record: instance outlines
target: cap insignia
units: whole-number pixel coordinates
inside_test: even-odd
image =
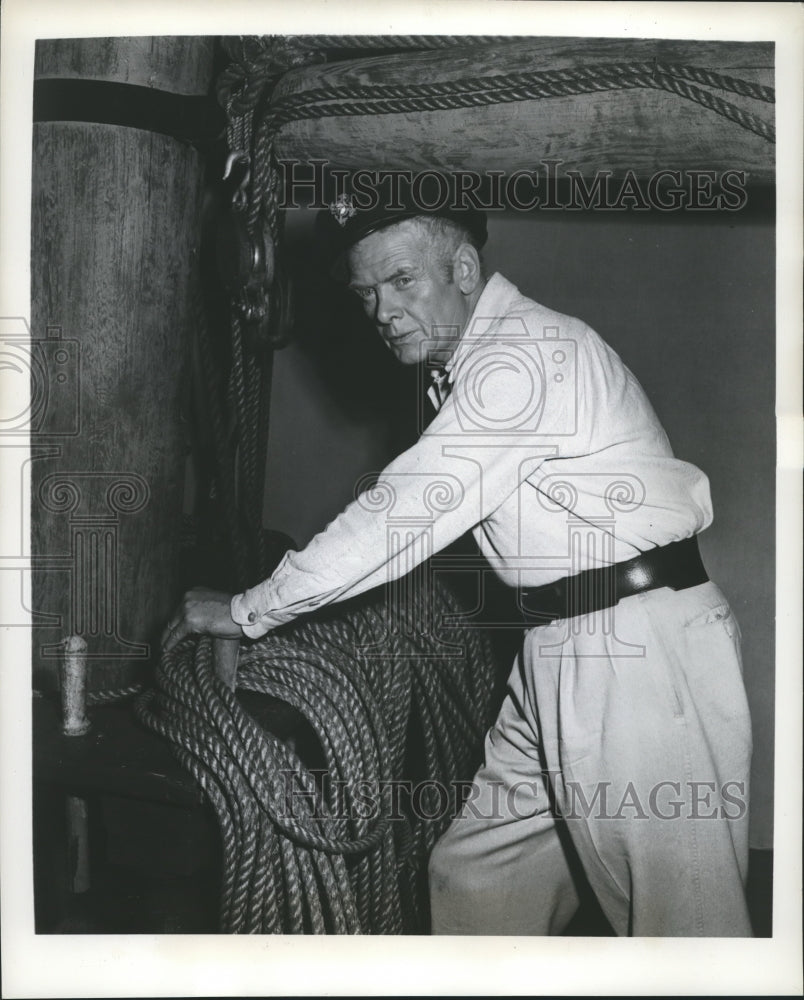
[[[357,210],[352,203],[351,197],[346,194],[340,194],[329,206],[330,212],[341,227],[345,226],[349,219],[355,215]]]

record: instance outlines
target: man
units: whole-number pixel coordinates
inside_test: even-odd
[[[347,265],[349,284],[390,350],[404,364],[426,364],[437,372],[431,397],[439,412],[414,445],[388,465],[377,482],[392,500],[380,505],[359,498],[301,551],[287,553],[270,579],[235,597],[191,591],[166,631],[167,648],[191,632],[255,638],[297,616],[387,582],[472,529],[478,546],[502,581],[517,589],[527,628],[498,718],[486,737],[484,759],[464,807],[432,854],[430,869],[433,931],[446,934],[560,934],[579,905],[572,868],[578,859],[611,925],[619,935],[749,936],[750,928],[743,890],[747,864],[747,809],[750,727],[741,674],[738,627],[720,590],[706,578],[694,538],[712,519],[708,480],[698,469],[673,457],[669,443],[638,382],[613,351],[584,323],[536,304],[497,273],[486,279],[480,254],[487,230],[482,212],[424,211],[410,203],[361,211],[337,205],[328,229]],[[388,507],[410,527],[394,550],[387,546]]]

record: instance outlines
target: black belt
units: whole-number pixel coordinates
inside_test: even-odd
[[[521,588],[519,592],[519,609],[527,626],[545,625],[558,619],[569,618],[613,607],[623,598],[662,587],[680,590],[706,583],[709,579],[701,559],[696,535],[688,539],[652,549],[630,560],[582,572],[536,588]]]

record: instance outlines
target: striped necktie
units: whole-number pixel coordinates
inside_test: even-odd
[[[451,389],[451,384],[449,381],[448,373],[445,368],[439,368],[430,370],[430,375],[432,382],[427,392],[428,397],[436,411],[440,410]]]

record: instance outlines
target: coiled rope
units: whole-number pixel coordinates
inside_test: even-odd
[[[483,632],[441,626],[422,636],[415,624],[459,612],[458,602],[441,586],[429,594],[421,588],[403,608],[395,607],[396,632],[388,634],[389,615],[383,595],[378,592],[307,618],[240,649],[237,688],[281,699],[299,712],[317,737],[324,770],[310,769],[288,745],[258,725],[214,673],[210,640],[185,641],[164,657],[157,673],[156,688],[139,699],[135,711],[142,722],[169,740],[177,757],[201,785],[217,815],[224,847],[220,925],[225,933],[420,933],[427,928],[426,862],[434,843],[457,810],[461,796],[458,782],[471,778],[491,712],[495,673],[493,652]]]

